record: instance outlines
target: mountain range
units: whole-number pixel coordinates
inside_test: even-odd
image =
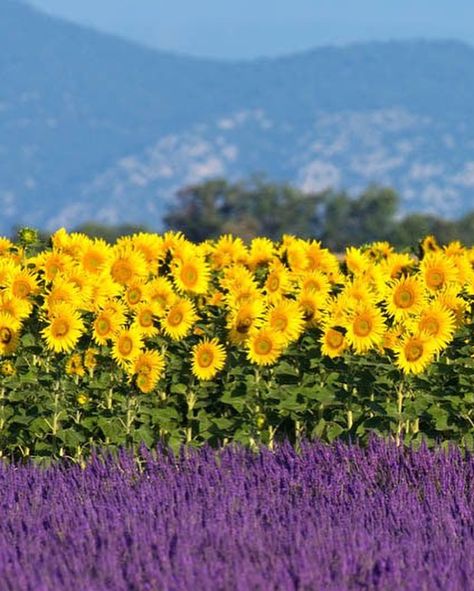
[[[156,51],[46,15],[17,0],[0,1],[0,231],[5,233],[15,224],[27,224],[49,230],[93,220],[111,224],[142,223],[160,230],[162,217],[180,187],[220,175],[235,180],[261,172],[272,180],[292,183],[309,192],[332,187],[356,194],[372,183],[392,186],[400,193],[403,211],[424,211],[447,217],[461,216],[474,208],[474,48],[461,42],[420,40],[355,44],[344,47],[328,47],[279,58],[234,62],[203,59]]]

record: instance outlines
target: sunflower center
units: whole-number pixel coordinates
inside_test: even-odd
[[[303,316],[304,320],[308,322],[309,321],[313,319],[314,319],[315,313],[315,308],[308,303],[303,304]]]
[[[326,337],[326,341],[329,347],[333,348],[334,349],[338,349],[342,346],[344,339],[344,335],[340,332],[336,330],[332,329],[330,330],[329,330]]]
[[[57,319],[54,323],[53,327],[52,328],[53,335],[56,337],[64,337],[69,331],[69,325],[65,320],[61,319]]]
[[[141,299],[142,294],[140,289],[138,288],[133,288],[127,291],[127,299],[129,304],[131,305],[135,305],[139,303]]]
[[[372,325],[369,319],[365,318],[356,318],[353,325],[353,329],[355,334],[360,337],[365,337],[369,335],[372,329]]]
[[[83,265],[86,270],[94,272],[99,271],[102,266],[104,262],[104,258],[95,252],[89,252],[84,255],[83,261]]]
[[[311,279],[311,280],[306,281],[304,285],[304,288],[312,291],[319,291],[321,288],[320,284],[315,280]]]
[[[432,317],[431,317],[423,319],[420,323],[420,329],[428,333],[429,335],[434,336],[438,334],[440,329],[440,325],[438,321],[434,318]]]
[[[397,307],[404,309],[408,308],[412,306],[414,302],[414,293],[406,287],[403,287],[396,291],[394,295],[394,302]]]
[[[278,316],[273,320],[272,325],[275,330],[281,331],[285,331],[288,325],[288,318],[284,316]]]
[[[269,291],[274,292],[278,290],[280,286],[280,280],[278,276],[275,275],[271,275],[268,280],[267,285]]]
[[[184,265],[181,274],[181,278],[183,282],[186,286],[194,286],[198,279],[198,274],[196,268],[193,266],[188,265]]]
[[[432,269],[427,275],[426,280],[427,284],[431,287],[437,288],[443,285],[445,280],[445,278],[444,274],[442,270]]]
[[[101,335],[104,335],[110,332],[111,327],[109,319],[103,318],[98,319],[98,320],[96,324],[96,328],[97,332]]]
[[[250,317],[240,319],[237,323],[236,330],[241,334],[246,334],[249,330],[249,329],[252,324],[252,318]]]
[[[203,368],[207,368],[210,367],[213,361],[214,357],[211,351],[209,350],[202,350],[198,355],[198,365]]]
[[[29,295],[31,290],[29,285],[26,281],[22,280],[18,280],[13,283],[12,290],[15,297],[20,298],[25,298]]]
[[[168,323],[172,326],[177,326],[181,324],[183,320],[184,317],[182,312],[178,310],[171,312],[168,317]]]
[[[423,347],[421,343],[414,342],[408,345],[405,350],[406,359],[410,362],[414,362],[418,360],[422,357],[423,353]]]
[[[119,260],[114,263],[111,270],[111,274],[114,280],[118,281],[118,282],[123,284],[128,282],[132,278],[133,274],[133,270],[128,262],[123,260]]]
[[[139,319],[140,325],[144,327],[150,327],[153,323],[153,317],[152,313],[148,310],[145,310],[141,312]]]
[[[255,342],[254,349],[255,347],[255,352],[259,355],[267,355],[271,352],[273,348],[273,344],[271,340],[269,338],[265,337],[259,337]]]
[[[10,328],[6,327],[2,327],[1,329],[0,327],[0,342],[5,345],[8,345],[11,341],[13,337],[13,333]]]
[[[118,344],[118,349],[121,355],[126,356],[130,355],[133,349],[133,341],[130,337],[125,335],[126,336],[122,336]]]

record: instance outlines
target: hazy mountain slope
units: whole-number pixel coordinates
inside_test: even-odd
[[[14,221],[52,227],[93,218],[109,221],[145,221],[158,227],[164,206],[179,186],[211,176],[226,175],[234,179],[260,170],[272,178],[292,181],[309,190],[332,185],[356,191],[371,182],[390,183],[401,192],[406,208],[432,210],[445,215],[457,215],[473,207],[474,171],[474,49],[461,43],[420,41],[360,44],[342,48],[326,48],[278,59],[233,63],[196,59],[153,51],[40,14],[15,0],[1,0],[0,9],[0,201],[3,213],[0,230],[7,231]]]

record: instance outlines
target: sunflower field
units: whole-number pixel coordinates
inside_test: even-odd
[[[258,237],[248,244],[228,234],[196,245],[179,233],[141,234],[119,238],[114,245],[60,228],[45,245],[39,242],[35,231],[23,228],[16,241],[0,238],[0,453],[11,459],[66,457],[82,461],[93,448],[166,444],[215,445],[234,441],[255,447],[287,440],[297,445],[305,438],[366,440],[371,432],[412,443],[454,442],[474,447],[474,345],[472,303],[474,296],[474,251],[456,242],[440,247],[431,236],[422,241],[417,252],[397,252],[387,243],[373,243],[335,256],[319,242],[286,235],[277,243]]]

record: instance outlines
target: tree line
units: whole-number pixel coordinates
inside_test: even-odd
[[[412,246],[425,235],[433,235],[441,245],[458,239],[466,245],[474,244],[474,211],[459,219],[449,220],[425,213],[400,213],[400,196],[389,187],[371,186],[355,197],[346,192],[330,189],[319,192],[307,193],[286,183],[270,182],[260,177],[253,177],[248,180],[233,182],[223,179],[215,179],[188,186],[178,191],[175,199],[164,216],[162,230],[182,231],[188,239],[197,242],[229,233],[247,240],[257,236],[265,236],[273,240],[279,240],[283,234],[291,234],[305,238],[314,238],[322,241],[325,246],[339,252],[349,245],[358,246],[369,242],[386,240],[398,248]],[[137,231],[151,230],[143,226],[125,225],[114,227],[93,223],[79,225],[75,230],[94,236],[100,236],[111,242],[118,236]]]

